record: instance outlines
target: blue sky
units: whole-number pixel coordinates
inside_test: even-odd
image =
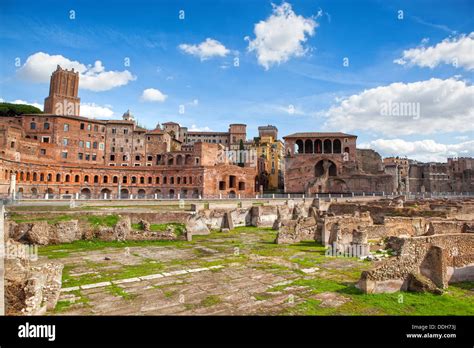
[[[23,101],[42,104],[48,92],[48,76],[58,60],[83,68],[80,86],[82,110],[95,117],[120,117],[128,108],[146,127],[172,120],[190,128],[226,130],[229,123],[247,123],[249,137],[256,136],[258,125],[275,124],[281,136],[300,131],[345,131],[358,135],[359,146],[373,148],[385,156],[402,155],[421,160],[442,160],[449,156],[474,156],[474,100],[472,77],[474,69],[474,6],[472,1],[302,1],[276,2],[251,0],[231,1],[34,1],[2,0],[0,7],[0,97],[5,101]],[[381,114],[382,107],[411,102],[414,108],[408,115]],[[180,11],[184,11],[184,19],[179,19]]]

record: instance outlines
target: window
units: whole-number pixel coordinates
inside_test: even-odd
[[[115,161],[115,155],[110,155],[110,161]]]
[[[42,155],[46,155],[46,149],[40,149],[40,154]]]
[[[94,131],[97,132],[98,132],[99,128],[99,126],[98,125],[94,125]]]
[[[50,124],[46,122],[46,124],[45,122],[43,127],[45,130],[49,130],[50,128]]]
[[[123,161],[127,161],[127,157],[125,154],[123,157]]]
[[[45,143],[49,143],[50,141],[50,137],[43,136],[42,138],[42,142]]]
[[[84,155],[82,154],[84,153],[78,153],[78,158],[79,160],[83,160]]]
[[[128,134],[128,129],[125,129],[123,130],[124,134]]]
[[[63,146],[67,146],[69,144],[68,139],[69,138],[64,138],[63,141]]]
[[[69,124],[64,124],[63,128],[64,132],[68,132],[69,130]]]
[[[86,154],[85,157],[85,158],[88,162],[90,159],[90,154]]]
[[[93,154],[92,157],[92,161],[96,161],[97,159],[97,158],[96,154]]]
[[[79,141],[79,147],[83,148],[84,146],[84,142],[83,141]]]
[[[147,156],[147,160],[150,161],[154,160],[153,159],[152,156],[148,155],[150,156]]]
[[[104,147],[104,143],[99,143],[99,148],[100,150],[104,150],[105,146]]]
[[[116,134],[116,129],[114,128],[112,128],[111,132],[113,133],[111,134]]]
[[[96,149],[97,149],[98,145],[98,143],[97,142],[93,142],[93,148]]]
[[[92,125],[90,124],[87,125],[87,129],[89,132],[92,128]]]
[[[35,130],[36,128],[36,123],[35,122],[31,122],[30,125],[30,129]]]
[[[91,143],[92,142],[88,141],[86,143],[86,148],[90,148],[91,147]]]
[[[61,158],[66,159],[67,159],[67,157],[68,153],[65,151],[64,150],[61,154]]]
[[[140,155],[136,155],[135,158],[135,160],[140,161]]]
[[[80,129],[83,130],[85,129],[85,127],[84,123],[81,123],[80,125]]]

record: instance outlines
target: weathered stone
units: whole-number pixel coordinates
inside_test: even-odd
[[[430,292],[436,294],[442,294],[443,290],[439,288],[428,278],[418,273],[410,273],[408,277],[408,286],[407,290],[414,292]]]
[[[150,222],[147,221],[143,219],[142,218],[139,222],[139,223],[141,230],[146,231],[144,232],[149,232],[150,230],[151,225]]]
[[[127,216],[121,216],[118,221],[114,228],[114,234],[115,240],[121,241],[125,241],[129,235],[131,230],[131,221],[129,217]]]

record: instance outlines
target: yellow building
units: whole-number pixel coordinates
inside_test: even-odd
[[[271,125],[258,127],[259,137],[255,139],[255,145],[257,153],[257,157],[263,159],[265,164],[261,176],[260,182],[262,183],[264,190],[276,191],[277,190],[283,189],[283,163],[284,145],[278,138],[278,131],[276,127]]]

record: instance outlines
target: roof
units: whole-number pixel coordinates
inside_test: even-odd
[[[222,135],[226,136],[229,135],[229,132],[222,132],[204,131],[190,131],[186,134],[191,135]]]
[[[326,137],[357,137],[356,135],[346,134],[348,133],[336,132],[301,132],[297,133],[294,133],[283,137],[283,139],[292,138],[308,138],[317,137],[321,138]]]
[[[147,134],[164,134],[165,132],[163,130],[159,129],[155,129],[147,131]]]
[[[178,125],[180,124],[175,122],[169,121],[171,122],[166,122],[162,124],[164,125]]]

